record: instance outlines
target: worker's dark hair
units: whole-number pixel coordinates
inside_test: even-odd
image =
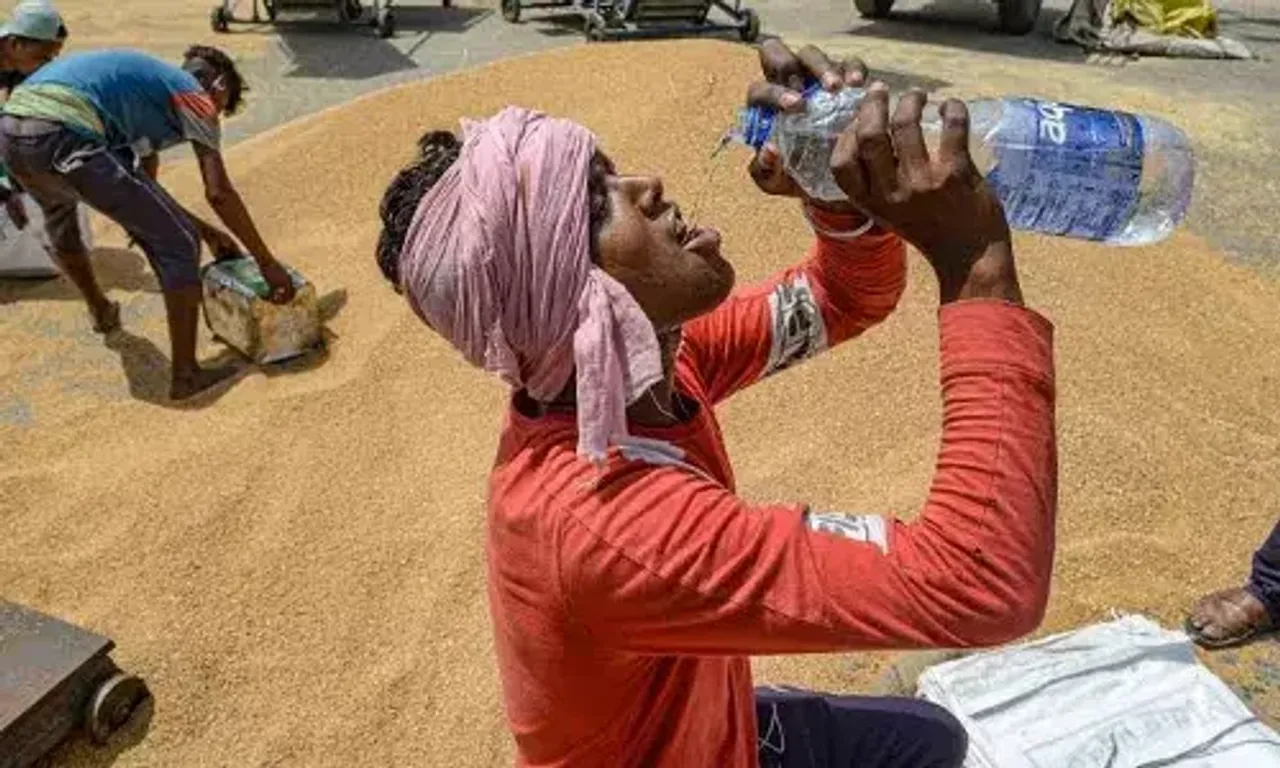
[[[64,23],[60,25],[56,33],[55,38],[58,41],[63,41],[67,39],[69,35],[68,30]]]
[[[378,266],[387,280],[398,287],[400,280],[399,267],[400,257],[412,220],[422,198],[458,158],[462,145],[455,135],[446,131],[431,131],[419,138],[417,156],[398,172],[386,190],[380,203],[379,212],[383,227],[378,242],[376,256]],[[607,156],[597,152],[592,159],[588,173],[590,240],[593,260],[597,258],[598,236],[601,228],[608,220],[610,208],[606,178],[615,171]]]
[[[207,89],[220,77],[224,78],[228,96],[226,107],[223,112],[228,115],[235,114],[242,104],[243,93],[248,90],[248,86],[232,60],[225,52],[211,46],[193,45],[183,55],[183,69],[193,75]]]

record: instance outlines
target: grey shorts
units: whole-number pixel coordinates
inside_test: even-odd
[[[82,201],[122,226],[142,248],[165,291],[199,284],[200,241],[195,226],[166,191],[133,166],[130,158],[109,149],[105,143],[76,133],[60,124],[39,120],[1,116],[0,121],[0,159],[20,185],[40,205],[51,244],[56,251],[75,255],[85,252],[76,209]]]

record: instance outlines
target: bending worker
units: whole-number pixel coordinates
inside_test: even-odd
[[[290,302],[294,291],[290,278],[268,249],[227,173],[220,149],[220,114],[232,114],[240,103],[244,81],[229,57],[215,48],[196,46],[187,51],[181,68],[131,50],[104,50],[67,55],[38,69],[13,91],[0,116],[0,158],[18,183],[40,204],[57,262],[85,297],[97,332],[107,333],[119,326],[119,306],[108,300],[96,282],[79,229],[75,208],[81,200],[121,225],[143,249],[163,289],[172,350],[171,398],[183,400],[234,374],[233,368],[202,369],[196,361],[196,342],[201,296],[199,273],[200,240],[216,253],[240,249],[235,239],[186,210],[154,181],[159,151],[187,140],[194,148],[210,206],[257,262],[275,302]],[[147,174],[133,169],[133,154],[148,157]]]
[[[423,137],[419,157],[394,179],[383,200],[378,263],[420,318],[476,365],[498,373],[514,390],[490,485],[487,553],[489,594],[507,715],[522,766],[913,766],[960,766],[968,741],[955,717],[923,700],[840,697],[753,688],[749,655],[872,649],[981,646],[1012,641],[1038,626],[1046,603],[1053,557],[1057,489],[1051,324],[1022,303],[1006,217],[968,157],[968,113],[959,101],[946,102],[940,151],[930,158],[919,127],[924,94],[906,94],[891,119],[884,84],[874,84],[831,160],[836,178],[854,206],[801,201],[816,234],[807,258],[759,285],[732,293],[734,274],[715,231],[686,221],[657,178],[620,174],[581,125],[514,107],[466,128],[462,141],[440,131]],[[755,504],[739,496],[713,408],[736,393],[865,330],[892,312],[905,286],[904,239],[925,255],[938,280],[943,423],[942,444],[929,499],[915,522],[823,512],[806,504]],[[752,88],[753,103],[802,109],[789,84],[809,74],[833,89],[863,83],[862,64],[834,64],[814,48],[795,54],[774,40],[761,47],[767,81]],[[753,163],[753,178],[769,194],[799,196],[768,149]]]

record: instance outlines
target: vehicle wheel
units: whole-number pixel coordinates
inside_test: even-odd
[[[893,5],[894,0],[854,0],[854,4],[859,13],[866,18],[884,18],[888,16]]]
[[[739,31],[741,40],[746,43],[754,43],[759,39],[761,22],[758,15],[753,9],[745,9],[742,13],[742,26]]]
[[[584,27],[584,32],[586,40],[590,43],[599,42],[606,40],[607,35],[605,27],[602,21],[591,15],[586,21]]]
[[[337,10],[338,18],[341,23],[356,23],[360,21],[363,14],[363,8],[359,0],[338,0],[337,4]]]
[[[376,29],[378,37],[385,39],[392,37],[395,31],[395,18],[393,13],[388,9],[384,9],[378,12],[376,23]]]
[[[452,0],[442,0],[442,7],[447,9],[452,7]]]
[[[118,672],[97,689],[88,705],[85,721],[88,732],[93,741],[99,744],[104,744],[112,734],[127,722],[135,710],[149,695],[146,687],[140,678],[122,672]]]
[[[268,21],[274,23],[277,17],[278,11],[276,0],[263,0],[263,4],[267,17]]]
[[[501,0],[501,8],[503,19],[510,23],[519,23],[521,12],[520,0]]]
[[[1042,4],[1042,0],[998,0],[999,25],[1002,32],[1013,35],[1026,35],[1034,29]]]
[[[216,33],[226,33],[229,28],[230,16],[224,4],[220,4],[212,8],[210,16],[212,30]]]

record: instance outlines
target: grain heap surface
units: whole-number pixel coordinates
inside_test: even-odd
[[[484,595],[483,546],[485,481],[503,412],[504,392],[429,333],[383,282],[372,259],[378,196],[421,132],[519,102],[585,121],[622,168],[663,175],[669,192],[700,220],[720,227],[744,283],[797,260],[810,239],[795,205],[759,197],[744,175],[742,152],[708,158],[756,66],[749,49],[711,42],[576,47],[384,92],[247,141],[229,151],[229,163],[270,244],[315,283],[330,313],[331,353],[309,364],[248,374],[217,401],[194,411],[165,408],[167,335],[155,281],[113,226],[99,223],[101,280],[124,307],[125,333],[107,346],[91,334],[80,300],[65,282],[0,286],[0,579],[4,595],[109,634],[121,665],[146,677],[158,699],[144,739],[114,746],[116,766],[293,765],[487,765],[509,763]],[[1190,233],[1154,248],[1120,251],[1079,243],[1020,236],[1017,244],[1027,300],[1057,323],[1061,477],[1060,549],[1047,631],[1100,619],[1112,608],[1149,612],[1169,625],[1197,593],[1241,578],[1250,552],[1280,513],[1280,286],[1223,259]],[[909,288],[897,313],[866,337],[742,395],[722,415],[742,494],[756,500],[803,500],[825,509],[911,513],[925,496],[938,433],[935,288],[923,262],[913,255]],[[758,667],[768,679],[837,688],[864,681],[841,658],[766,659]],[[193,168],[174,165],[163,179],[187,204],[201,198]],[[73,745],[62,756],[67,765],[107,765],[101,754]],[[860,656],[862,674],[875,669],[879,657]]]

